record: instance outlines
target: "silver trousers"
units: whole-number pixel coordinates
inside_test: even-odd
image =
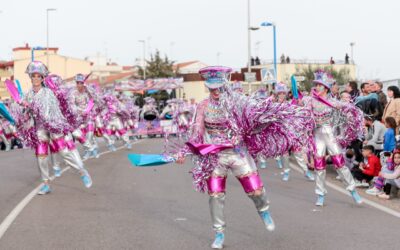
[[[108,145],[112,145],[115,144],[115,141],[111,134],[108,133],[108,131],[116,130],[116,132],[118,132],[124,130],[125,128],[119,117],[113,117],[107,125],[106,128],[106,133],[104,133],[104,136],[106,140]],[[129,137],[127,132],[123,133],[125,134],[119,134],[119,137],[126,143],[130,143]]]
[[[333,129],[328,126],[324,126],[316,129],[315,133],[316,153],[316,158],[321,159],[325,157],[327,153],[332,156],[337,156],[342,155],[342,149],[334,136]],[[350,171],[347,167],[343,166],[337,166],[336,170],[342,181],[345,184],[348,191],[353,191],[355,188],[355,182],[353,177]],[[316,166],[315,174],[316,184],[315,193],[319,195],[324,195],[327,193],[326,186],[326,169],[319,169]],[[318,164],[316,160],[315,164]]]
[[[256,172],[257,168],[255,163],[252,157],[246,152],[236,152],[232,150],[225,150],[219,153],[218,166],[213,170],[212,176],[227,176],[229,170],[238,178]],[[220,193],[214,193],[210,194],[209,199],[209,205],[212,224],[213,228],[216,232],[220,232],[224,231],[226,227],[226,223],[224,211],[225,203],[225,191]],[[267,197],[266,192],[264,188],[262,188],[261,193],[257,195],[252,193],[248,193],[248,197],[254,202],[256,209],[259,213],[263,212],[269,209],[269,203]]]
[[[82,127],[73,131],[72,134],[73,138],[81,143],[85,151],[91,151],[94,149],[94,145],[93,147],[91,140],[88,140],[86,135],[84,135],[82,131]],[[94,133],[92,132],[91,132],[92,134]]]
[[[48,144],[53,140],[59,139],[63,137],[63,135],[52,134],[42,129],[37,131],[37,136],[42,147],[40,151],[36,150],[37,156],[38,165],[41,177],[44,182],[50,180],[49,167],[49,160],[50,162],[48,151]],[[81,158],[77,149],[72,149],[64,148],[57,153],[63,159],[67,166],[69,166],[75,169],[80,172],[84,170],[84,166]],[[72,135],[68,135],[64,137],[66,141],[72,140]],[[47,148],[44,147],[47,145]]]
[[[347,167],[344,166],[344,167],[336,169],[336,170],[342,181],[345,185],[346,186],[346,190],[350,191],[354,191],[355,189],[355,182],[353,177],[350,171]],[[315,170],[316,187],[315,192],[318,195],[325,195],[327,192],[325,178],[326,180],[326,171],[325,169],[323,170]]]
[[[290,159],[292,159],[303,171],[305,174],[308,170],[307,162],[307,158],[306,155],[302,152],[301,151],[299,152],[293,152],[288,155],[284,155],[280,157],[285,172],[289,172],[290,170]]]

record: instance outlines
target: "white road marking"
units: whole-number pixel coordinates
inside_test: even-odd
[[[5,233],[23,210],[36,195],[42,186],[44,184],[42,183],[39,185],[34,189],[25,197],[20,201],[17,205],[7,216],[2,222],[0,225],[0,240],[1,240]],[[112,151],[106,151],[99,154],[100,156],[105,154],[112,153]],[[62,170],[62,174],[70,169],[70,167],[67,167]],[[130,143],[133,145],[143,141],[144,140],[141,140]],[[122,147],[118,147],[117,150],[124,148],[123,145]],[[51,179],[51,181],[55,179],[54,175]],[[84,161],[88,160],[87,158],[86,160],[82,160]]]
[[[363,203],[364,203],[381,211],[396,217],[399,218],[400,218],[400,212],[399,212],[387,207],[373,201],[365,198],[366,197],[362,197]],[[350,197],[351,197],[351,194],[345,189],[329,181],[326,181],[326,185],[331,188],[337,191]],[[290,163],[291,168],[302,174],[304,174],[303,170],[301,168]]]

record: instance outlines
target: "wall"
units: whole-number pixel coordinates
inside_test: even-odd
[[[203,100],[208,97],[208,90],[205,86],[203,81],[194,81],[190,82],[184,82],[183,85],[183,89],[177,89],[177,97],[179,98],[183,98],[183,93],[185,93],[185,99],[189,100],[193,98],[198,102],[202,101]]]
[[[332,65],[328,64],[319,64],[299,63],[293,63],[289,64],[277,64],[278,77],[278,81],[281,81],[288,82],[291,76],[292,75],[296,73],[296,69],[308,68],[310,66],[313,68],[323,68],[332,66],[334,70],[339,71],[345,68],[349,70],[349,74],[350,78],[355,79],[357,78],[356,65],[352,64],[336,64]],[[264,64],[266,65],[255,66],[257,67],[251,67],[254,68],[273,68],[273,64]]]

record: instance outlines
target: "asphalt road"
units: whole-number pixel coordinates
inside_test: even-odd
[[[85,189],[77,174],[69,170],[52,183],[53,192],[49,195],[36,197],[29,203],[0,240],[0,249],[208,249],[213,236],[209,215],[207,195],[198,193],[193,190],[191,177],[188,173],[192,165],[188,159],[184,166],[171,164],[158,167],[142,168],[133,168],[127,160],[128,150],[122,149],[85,162],[94,180],[93,188]],[[325,208],[315,208],[314,184],[306,181],[301,174],[292,170],[290,182],[281,182],[280,170],[271,162],[266,170],[260,170],[271,202],[271,212],[276,224],[276,230],[272,233],[265,230],[252,202],[244,193],[238,181],[232,176],[228,179],[226,207],[227,226],[225,248],[231,249],[398,249],[398,232],[400,232],[400,219],[367,205],[355,206],[350,197],[329,189]],[[31,152],[26,150],[0,153],[0,223],[19,201],[39,184],[39,175]],[[154,153],[162,151],[162,141],[157,139],[139,141],[130,152],[141,153]]]

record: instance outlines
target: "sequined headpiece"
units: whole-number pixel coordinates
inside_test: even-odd
[[[44,77],[46,77],[49,73],[48,69],[47,68],[42,62],[38,61],[34,61],[28,64],[25,74],[26,72],[31,78],[34,73],[37,73]]]
[[[200,69],[199,73],[205,80],[205,84],[208,88],[213,89],[222,87],[225,83],[229,81],[229,77],[232,70],[232,69],[228,67],[218,66],[211,66],[204,68]]]
[[[76,74],[74,78],[75,82],[85,82],[86,78],[86,76],[82,74]]]
[[[313,82],[314,84],[318,84],[318,83],[323,85],[330,90],[331,89],[333,84],[335,81],[330,73],[323,71],[325,70],[318,69],[314,74],[314,78],[315,78]]]
[[[288,91],[287,85],[285,83],[281,82],[280,82],[276,84],[275,89],[275,93],[283,93],[281,92],[287,93]]]

